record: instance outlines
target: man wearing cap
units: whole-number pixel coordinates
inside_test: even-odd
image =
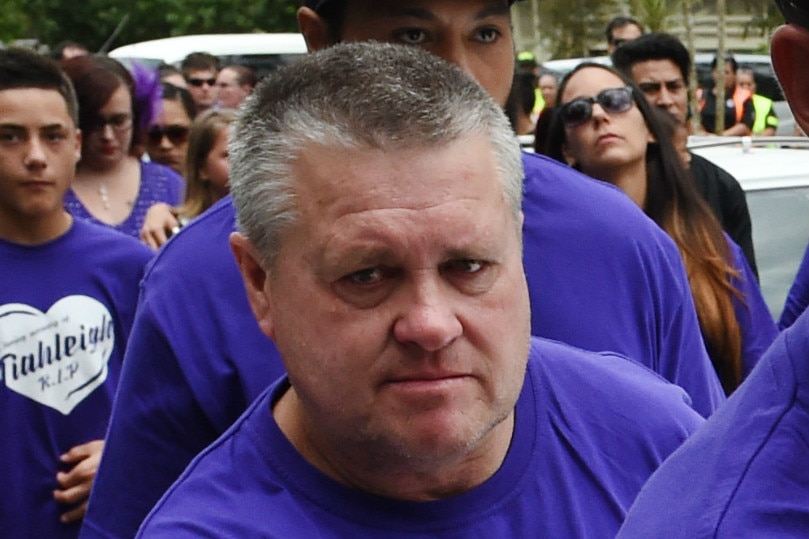
[[[806,537],[809,528],[809,410],[809,313],[803,313],[789,329],[785,330],[759,362],[753,372],[731,397],[652,477],[640,493],[619,534],[619,539],[780,538]],[[777,2],[788,24],[777,29],[771,40],[771,55],[774,68],[797,122],[805,129],[809,129],[809,75],[805,63],[809,50],[809,10],[805,4],[785,0]]]
[[[131,536],[146,513],[195,455],[225,431],[248,405],[283,372],[277,351],[253,318],[239,273],[228,247],[228,237],[235,228],[235,210],[229,196],[187,227],[162,249],[144,280],[139,307],[104,454],[85,522],[85,537]],[[558,340],[588,350],[617,352],[648,367],[687,390],[695,410],[707,417],[724,397],[704,348],[682,262],[673,242],[618,190],[585,177],[564,166],[538,156],[524,155],[523,256],[531,302],[531,334]],[[455,64],[484,87],[499,105],[506,104],[515,65],[508,0],[349,0],[345,2],[308,0],[299,11],[299,24],[311,50],[325,49],[340,41],[384,41],[419,46]]]

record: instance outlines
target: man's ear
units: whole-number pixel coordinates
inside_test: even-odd
[[[806,68],[809,55],[809,32],[793,25],[786,25],[778,28],[773,35],[771,43],[771,55],[774,69],[797,122],[805,132],[809,132],[809,72]]]
[[[262,265],[256,250],[247,238],[241,233],[235,232],[230,235],[230,245],[243,279],[249,304],[262,332],[270,338],[274,338],[274,327],[272,313],[272,303],[270,298],[269,277]]]
[[[75,132],[75,154],[74,152],[75,161],[74,166],[77,166],[81,158],[82,142],[82,134],[81,130],[77,128]]]
[[[306,7],[301,7],[297,12],[297,18],[300,32],[302,33],[306,41],[308,49],[311,52],[322,50],[334,44],[327,21],[310,8]]]

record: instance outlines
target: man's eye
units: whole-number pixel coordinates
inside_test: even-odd
[[[404,30],[398,33],[397,37],[402,43],[412,45],[416,45],[421,44],[425,42],[427,36],[425,31],[415,28]]]
[[[484,262],[476,259],[461,259],[457,260],[454,260],[447,264],[447,269],[469,274],[473,274],[481,271],[484,267]]]
[[[352,284],[363,285],[372,285],[381,281],[383,277],[382,269],[374,267],[375,268],[366,268],[352,273],[342,278]]]
[[[497,29],[493,28],[487,28],[481,29],[478,33],[478,40],[484,43],[492,43],[498,40],[501,34]]]
[[[21,140],[21,136],[19,134],[11,132],[2,132],[0,135],[0,140],[4,143],[13,143],[17,142]]]

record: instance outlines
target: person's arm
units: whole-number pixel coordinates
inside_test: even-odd
[[[779,120],[772,104],[771,103],[766,117],[765,124],[766,126],[764,130],[762,131],[761,136],[773,136],[776,134]]]
[[[150,309],[140,306],[124,359],[124,366],[110,422],[105,450],[80,537],[132,537],[151,508],[197,453],[218,436],[219,432],[208,422],[179,366],[175,351],[165,333],[166,328]]]
[[[60,457],[61,464],[71,466],[67,471],[58,471],[56,477],[58,488],[54,490],[53,495],[56,502],[62,505],[72,507],[61,515],[62,522],[67,524],[79,521],[84,517],[92,485],[95,478],[104,444],[104,440],[95,440],[72,448]]]
[[[731,127],[727,129],[723,132],[723,136],[749,136],[751,133],[751,129],[746,125],[740,122]]]
[[[748,98],[744,103],[742,119],[724,131],[722,135],[729,136],[748,136],[752,134],[752,129],[755,119],[755,110],[751,99]]]
[[[143,226],[140,232],[140,239],[147,245],[155,250],[159,249],[179,227],[179,222],[172,207],[164,203],[156,203],[147,210]]]

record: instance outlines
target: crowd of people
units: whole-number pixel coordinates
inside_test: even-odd
[[[687,105],[691,57],[674,35],[644,32],[637,20],[619,16],[606,29],[614,67],[585,62],[561,78],[543,69],[531,54],[513,55],[511,0],[303,0],[296,17],[312,54],[257,81],[251,71],[200,50],[176,67],[126,66],[67,41],[51,59],[23,49],[0,50],[0,253],[5,286],[0,289],[0,344],[2,423],[0,477],[14,494],[0,502],[0,521],[10,537],[98,538],[121,537],[677,537],[802,536],[809,528],[805,392],[808,388],[809,319],[797,300],[788,305],[789,323],[774,323],[760,293],[745,195],[735,178],[686,149],[686,136],[712,126],[716,99],[709,89],[700,93],[701,126],[693,126]],[[798,122],[809,128],[809,78],[799,64],[809,49],[809,11],[777,0],[788,23],[773,36],[772,58]],[[729,58],[725,70],[729,132],[767,134],[778,125],[770,102],[755,99],[755,77]],[[522,152],[516,134],[536,133],[536,153]]]
[[[691,124],[692,114],[687,108],[687,134],[706,135],[718,134],[729,136],[775,136],[779,121],[773,106],[773,100],[757,93],[756,73],[750,66],[740,65],[732,55],[726,55],[723,73],[723,85],[726,102],[723,131],[716,132],[716,107],[717,83],[720,78],[715,57],[710,67],[712,82],[697,90],[697,105],[700,115],[700,122]],[[685,68],[680,76],[670,78],[666,90],[641,87],[647,95],[654,93],[657,100],[666,99],[676,100],[678,95],[686,96],[691,61],[688,51],[676,37],[666,34],[655,33],[647,34],[640,23],[631,17],[619,16],[611,20],[606,27],[607,54],[615,65],[626,64],[631,55],[642,54],[655,59],[664,54],[669,58],[678,62],[678,67]],[[536,134],[539,145],[547,132],[547,126],[540,122],[540,111],[547,109],[552,109],[558,104],[555,98],[559,82],[555,73],[542,68],[530,51],[522,51],[517,56],[518,72],[534,74],[530,80],[537,95],[530,123],[521,124],[519,134]],[[514,101],[525,99],[526,92],[519,86],[514,85]],[[543,99],[544,91],[540,94],[542,86],[546,88],[553,87],[552,97]],[[683,53],[674,50],[681,47]]]

